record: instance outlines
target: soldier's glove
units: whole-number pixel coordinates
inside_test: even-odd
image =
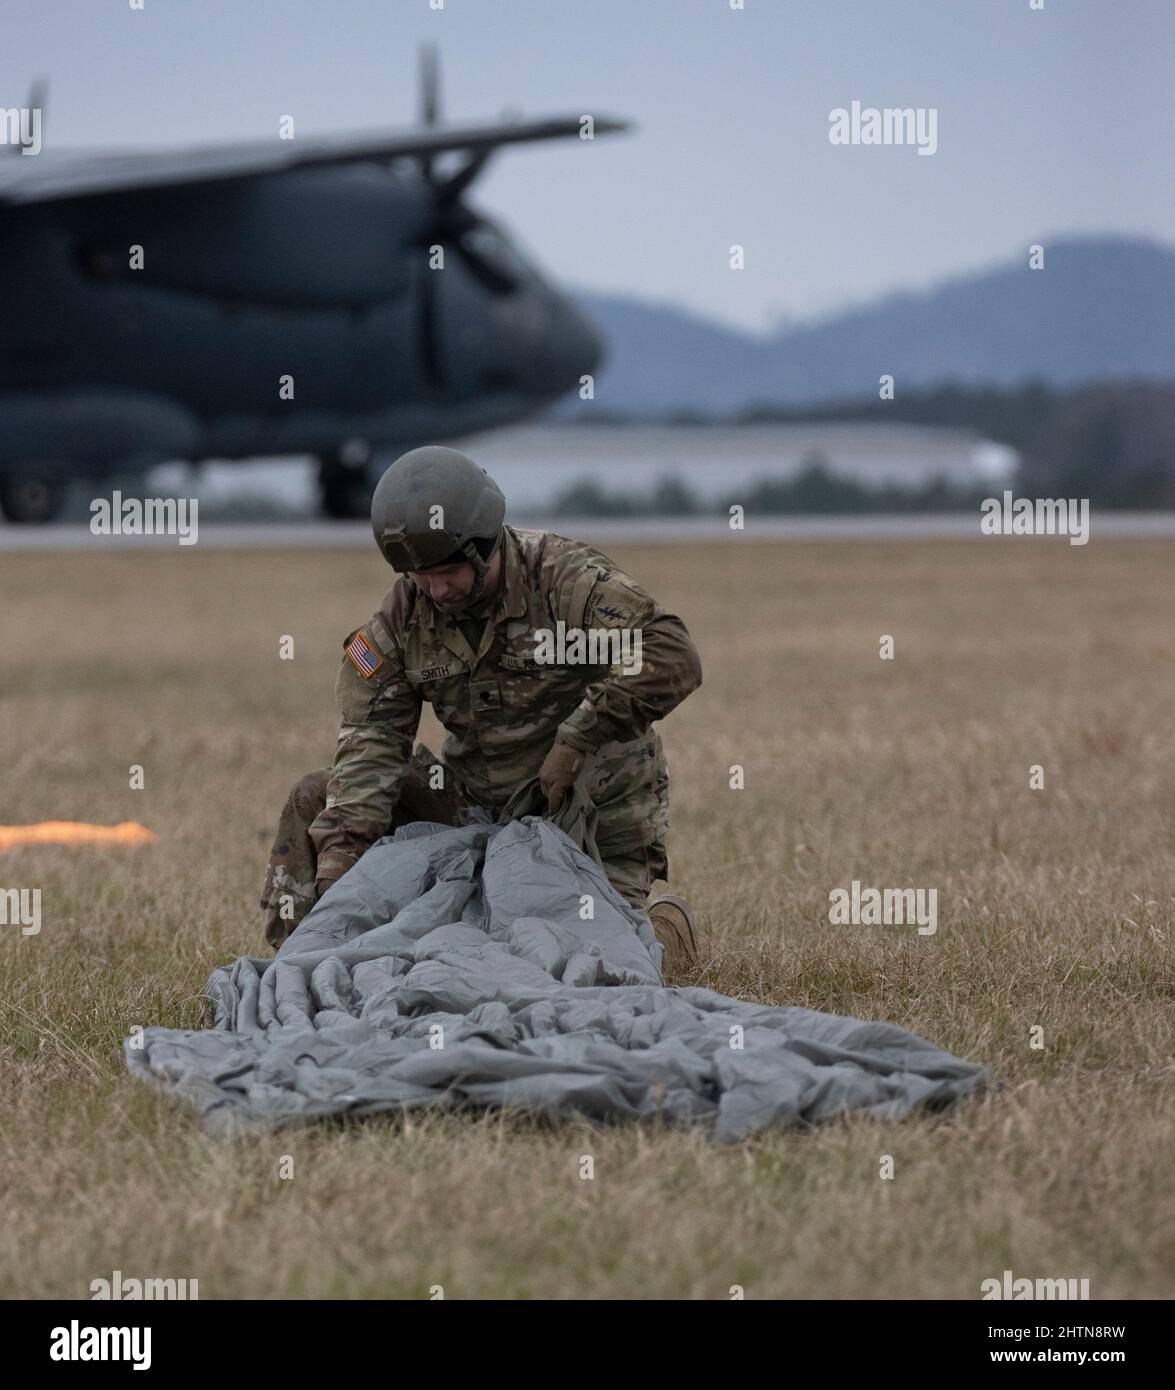
[[[548,799],[548,815],[554,815],[584,766],[586,755],[583,751],[557,739],[540,768],[539,775],[541,789]]]

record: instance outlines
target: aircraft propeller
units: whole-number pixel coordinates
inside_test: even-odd
[[[516,288],[516,279],[485,256],[476,245],[477,231],[491,225],[461,201],[462,197],[488,161],[494,149],[487,148],[470,155],[459,169],[444,177],[438,175],[432,154],[420,154],[417,163],[432,198],[432,217],[418,244],[427,247],[438,243],[452,248],[473,276],[492,293],[505,294]],[[438,389],[444,386],[437,331],[438,324],[433,271],[425,274],[421,320],[423,347],[422,358],[427,376]],[[423,45],[420,54],[420,123],[431,128],[440,124],[440,75],[438,54],[435,45]]]

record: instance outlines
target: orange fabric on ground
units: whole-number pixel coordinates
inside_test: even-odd
[[[53,821],[24,826],[0,826],[0,850],[26,845],[45,844],[100,844],[134,845],[151,842],[157,839],[155,834],[137,822],[124,822],[114,826],[104,826],[73,822]]]

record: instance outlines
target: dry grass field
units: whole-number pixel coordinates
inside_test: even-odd
[[[199,1279],[200,1297],[427,1296],[641,1298],[827,1297],[976,1299],[987,1276],[1089,1278],[1091,1298],[1175,1296],[1175,1064],[1173,1058],[1175,871],[1175,554],[1168,542],[1098,542],[1083,548],[1048,539],[940,543],[610,547],[615,559],[688,622],[704,657],[705,685],[662,726],[672,767],[672,886],[693,901],[703,921],[701,982],[731,995],[894,1021],[993,1068],[999,1088],[945,1116],[890,1124],[860,1119],[722,1148],[686,1132],[629,1126],[544,1128],[517,1116],[393,1118],[218,1142],[203,1138],[188,1112],[125,1075],[120,1042],[134,1025],[196,1026],[209,970],[241,953],[264,954],[255,904],[273,820],[291,781],[330,758],[334,735],[332,688],[341,639],[372,612],[390,577],[375,553],[201,551],[4,555],[1,822],[142,820],[160,839],[142,850],[26,849],[0,856],[0,885],[43,888],[41,934],[0,928],[0,1296],[88,1296],[91,1280],[112,1274]],[[828,924],[828,892],[851,883],[938,888],[939,931]],[[580,1180],[578,1157],[594,1155],[595,1180]],[[881,635],[895,637],[896,660],[879,660]],[[130,765],[144,766],[145,790],[129,790]],[[295,637],[295,660],[277,658],[282,635]],[[745,767],[745,790],[729,789],[734,763]],[[1044,768],[1044,789],[1029,789],[1030,766]]]

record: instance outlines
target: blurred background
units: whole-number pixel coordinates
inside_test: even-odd
[[[10,13],[0,63],[0,105],[21,107],[31,81],[47,78],[44,152],[135,146],[155,150],[275,139],[280,118],[292,114],[299,138],[415,126],[430,119],[420,66],[422,45],[439,54],[434,124],[599,113],[631,121],[630,130],[591,142],[554,141],[497,150],[464,200],[500,234],[497,263],[522,267],[492,288],[495,326],[479,346],[482,375],[471,384],[455,367],[465,320],[457,309],[423,342],[409,313],[391,401],[429,397],[435,413],[374,438],[355,411],[312,450],[228,448],[197,378],[212,360],[236,380],[260,365],[241,336],[189,353],[178,336],[165,392],[201,421],[186,454],[156,444],[70,472],[60,517],[78,519],[111,487],[200,498],[202,520],[315,520],[323,501],[323,470],[341,460],[368,482],[400,449],[443,438],[468,450],[501,482],[516,520],[718,518],[733,501],[762,516],[968,512],[1006,486],[1028,495],[1088,497],[1096,509],[1175,509],[1175,248],[1168,103],[1171,18],[1168,0],[1134,0],[1126,8],[1079,0],[1032,10],[1027,0],[862,0],[733,8],[723,0],[515,1],[430,7],[415,0],[354,0],[339,9],[307,3],[147,0],[143,8],[48,0]],[[558,294],[592,326],[594,348],[486,427],[470,429],[470,404],[500,364],[553,351],[540,334],[529,348],[511,308],[529,280]],[[0,338],[9,366],[0,401],[39,392],[49,414],[62,392],[112,384],[116,347],[63,359],[12,326]],[[852,103],[938,110],[938,151],[829,143],[829,113]],[[25,255],[9,207],[0,236],[0,281],[16,294]],[[137,351],[129,340],[118,387],[148,384],[159,343]],[[404,304],[418,292],[421,245],[388,233],[388,258],[414,259]],[[353,224],[312,243],[325,264],[372,228]],[[215,189],[200,206],[228,247],[250,229],[215,216]],[[34,438],[9,468],[65,466]],[[181,312],[185,288],[179,275],[147,313]],[[290,315],[290,304],[252,303],[243,291],[246,315]],[[333,512],[362,516],[363,487]],[[320,413],[347,394],[324,379]],[[576,367],[591,362],[592,392],[582,399]],[[334,330],[322,329],[321,357],[337,352]],[[314,239],[290,212],[290,241]],[[403,182],[420,173],[412,163],[391,172]],[[461,241],[435,225],[424,239]]]

